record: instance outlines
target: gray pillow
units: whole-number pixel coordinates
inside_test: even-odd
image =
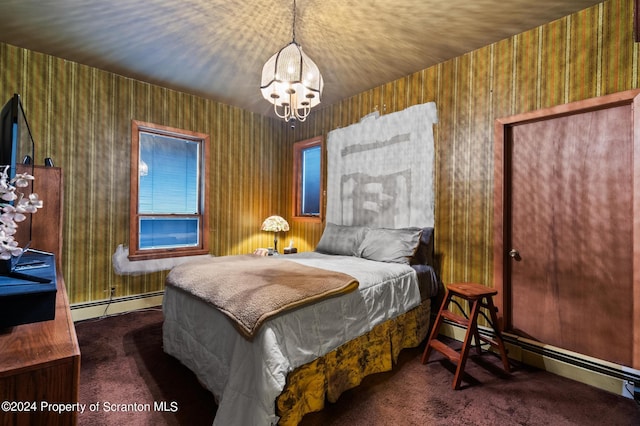
[[[356,255],[359,246],[368,230],[368,228],[363,226],[352,226],[338,225],[327,222],[325,229],[315,251],[327,254],[351,256]]]
[[[388,229],[386,228],[376,228],[368,231],[358,250],[358,255],[363,258],[377,261],[395,263],[409,264],[419,245],[422,229],[418,228]]]

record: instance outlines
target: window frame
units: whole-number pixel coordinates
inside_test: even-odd
[[[209,194],[208,172],[210,135],[141,121],[132,120],[130,180],[129,249],[129,257],[131,261],[209,254],[209,220],[208,216]],[[151,133],[163,136],[168,136],[192,141],[200,143],[200,195],[198,202],[199,213],[195,215],[199,218],[199,245],[195,247],[150,249],[139,249],[139,219],[147,215],[139,213],[139,172],[140,150],[140,132]],[[167,217],[176,217],[170,213]]]
[[[293,143],[293,147],[293,205],[292,220],[300,222],[308,222],[321,223],[324,217],[324,200],[325,196],[324,167],[325,158],[324,145],[324,138],[321,136],[311,138]],[[307,149],[320,146],[320,186],[319,215],[306,215],[301,213],[302,209],[302,152]]]

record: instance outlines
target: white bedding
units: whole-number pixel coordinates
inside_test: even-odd
[[[358,290],[289,312],[265,322],[252,343],[239,334],[225,316],[204,302],[170,286],[166,287],[163,305],[164,316],[163,335],[164,351],[178,359],[195,373],[199,379],[216,397],[219,405],[213,425],[276,425],[275,400],[285,387],[287,374],[296,368],[371,330],[373,326],[406,312],[419,305],[421,301],[415,270],[407,265],[377,262],[355,257],[325,255],[313,252],[280,257],[307,265],[347,273],[356,278],[360,284]]]

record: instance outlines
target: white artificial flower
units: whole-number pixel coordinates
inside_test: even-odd
[[[11,259],[11,257],[20,255],[22,251],[14,237],[18,227],[17,222],[23,222],[26,218],[26,214],[36,213],[38,208],[42,208],[43,204],[36,193],[30,194],[26,198],[22,192],[17,191],[17,188],[27,188],[34,179],[32,175],[25,173],[18,174],[10,181],[8,174],[9,166],[5,166],[0,172],[0,199],[5,202],[0,202],[0,259],[5,260]]]
[[[8,221],[7,223],[0,221],[0,241],[6,240],[6,236],[10,236],[14,235],[17,231],[17,225],[16,223],[12,221]]]
[[[20,222],[25,221],[26,217],[20,210],[20,209],[15,207],[11,205],[6,205],[2,207],[3,214],[0,214],[0,219],[3,223],[8,224],[11,222]]]
[[[22,248],[18,247],[18,243],[11,237],[9,237],[5,240],[0,241],[0,259],[7,260],[14,256],[19,256],[22,252]]]
[[[37,194],[33,193],[34,194],[30,194],[28,198],[21,198],[18,202],[16,207],[19,212],[24,213],[33,213],[37,212],[37,209],[42,207],[43,205],[42,201],[39,199]]]
[[[12,181],[13,183],[16,187],[28,187],[33,180],[35,180],[33,176],[26,173],[19,173],[14,177]]]
[[[43,201],[39,199],[39,197],[37,193],[33,193],[29,195],[29,203],[37,208],[42,208],[43,206]]]
[[[18,198],[14,191],[5,191],[7,192],[3,192],[1,197],[3,201],[11,202]]]

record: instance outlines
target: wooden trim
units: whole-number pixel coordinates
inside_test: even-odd
[[[79,401],[80,374],[81,360],[81,355],[74,323],[73,319],[71,315],[67,292],[62,273],[59,270],[57,279],[59,286],[58,290],[62,295],[64,307],[56,306],[57,311],[56,315],[62,315],[65,317],[69,335],[69,339],[71,347],[70,352],[70,367],[68,371],[71,375],[67,377],[69,385],[72,401]],[[73,425],[77,423],[78,412],[74,412],[72,416]],[[64,314],[60,311],[64,311]]]
[[[505,135],[507,122],[502,119],[496,119],[494,127],[494,180],[493,223],[493,265],[494,287],[498,292],[498,295],[493,299],[498,310],[498,318],[500,329],[504,330],[507,325],[511,323],[511,318],[504,318],[505,307],[510,299],[509,289],[504,284],[504,278],[505,274],[504,267],[509,262],[505,262],[505,241],[504,204],[505,200],[504,187],[505,178],[504,173],[505,157],[504,152],[506,144],[505,141]]]
[[[128,254],[128,260],[135,261],[157,259],[175,257],[194,256],[201,255],[209,253],[208,249],[201,248],[203,249],[172,249],[168,250],[164,249],[158,250],[145,250],[140,252],[136,254]]]
[[[511,325],[511,317],[505,315],[505,309],[510,303],[509,285],[504,281],[509,275],[508,249],[510,225],[505,218],[505,210],[509,208],[509,196],[507,192],[505,182],[509,181],[509,170],[505,167],[510,162],[508,146],[510,128],[516,125],[574,114],[623,105],[632,105],[633,149],[633,225],[633,302],[633,314],[634,324],[640,324],[640,296],[640,95],[640,88],[612,94],[507,117],[496,119],[494,129],[494,157],[493,254],[494,288],[499,292],[495,300],[499,312],[499,321],[504,329],[508,330]],[[633,341],[632,368],[640,368],[640,326],[635,326],[633,332]]]
[[[496,119],[496,123],[500,123],[504,126],[521,124],[544,120],[575,114],[578,112],[585,112],[608,108],[618,105],[627,105],[633,103],[633,99],[640,93],[640,89],[633,89],[607,95],[559,105],[502,118]]]
[[[633,243],[633,300],[629,302],[633,304],[633,351],[632,356],[634,368],[640,369],[640,100],[639,91],[635,91],[636,95],[632,100],[633,153],[632,164],[633,169],[632,173],[633,201]]]
[[[292,220],[299,222],[316,223],[321,223],[324,216],[324,169],[324,151],[325,149],[322,135],[309,139],[293,143],[293,173],[292,196]],[[309,216],[300,214],[301,198],[301,176],[302,172],[301,161],[301,152],[305,149],[319,145],[321,150],[320,181],[320,194],[319,207],[320,211],[318,216]]]
[[[132,120],[131,132],[130,181],[130,202],[129,251],[129,260],[143,260],[182,256],[200,255],[209,253],[209,203],[209,166],[210,138],[208,134],[200,133],[151,123]],[[201,197],[200,201],[202,226],[199,231],[200,247],[151,250],[139,250],[138,243],[139,226],[138,221],[139,214],[137,201],[139,194],[138,180],[136,176],[138,173],[140,140],[139,139],[139,132],[145,130],[154,133],[161,133],[167,135],[173,135],[179,138],[193,139],[195,141],[202,141],[201,178]]]

